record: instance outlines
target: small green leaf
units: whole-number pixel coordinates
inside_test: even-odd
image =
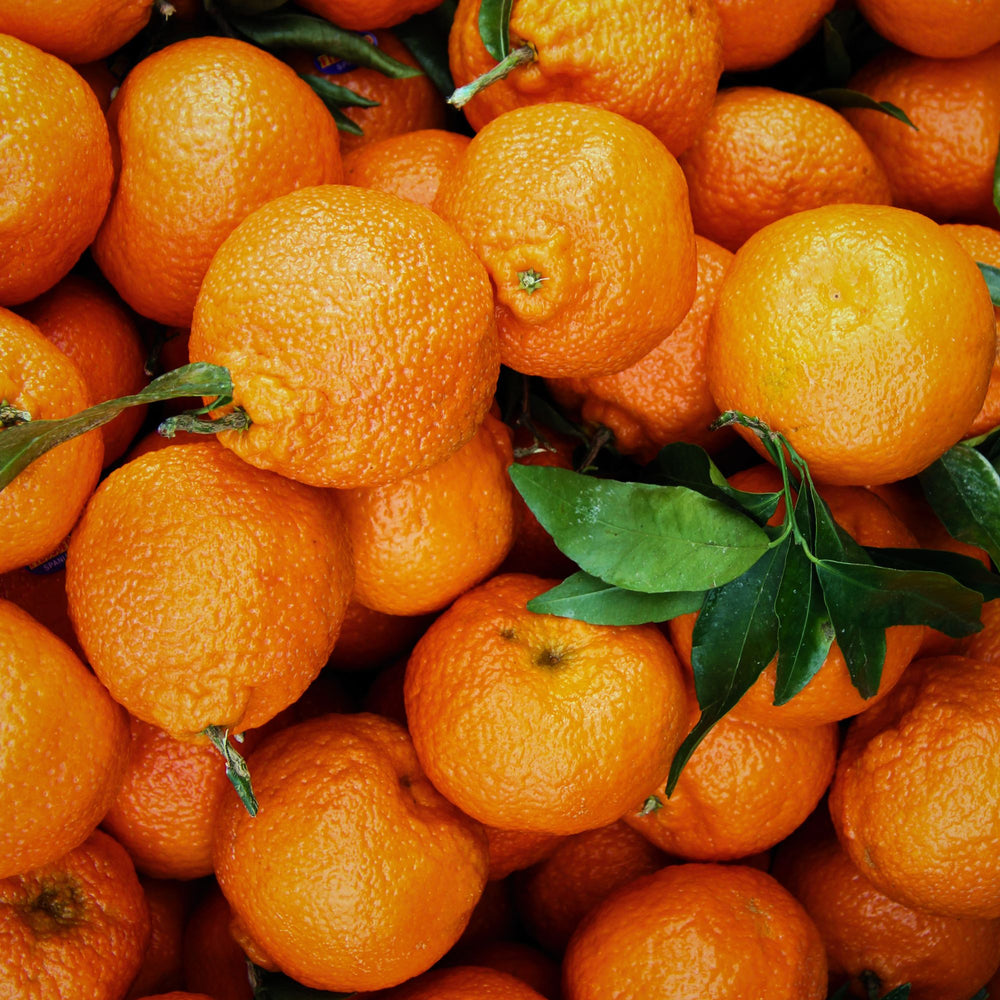
[[[981,272],[987,285],[994,307],[1000,308],[1000,268],[977,261],[977,265]]]
[[[880,102],[863,93],[843,87],[832,87],[815,90],[806,95],[810,98],[819,102],[835,108],[849,107],[876,110],[897,119],[916,131],[919,131],[904,111],[897,106],[887,101]]]
[[[666,786],[668,796],[673,790],[684,765],[712,727],[734,707],[774,657],[778,639],[778,624],[774,607],[787,547],[792,543],[789,535],[781,545],[769,550],[742,576],[708,593],[694,629],[692,655],[696,691],[701,711],[700,717],[675,754]]]
[[[739,490],[730,486],[707,452],[700,447],[689,443],[674,443],[662,447],[652,468],[656,473],[656,480],[659,484],[682,486],[696,491],[708,497],[736,503],[761,525],[765,524],[774,513],[782,497],[780,492],[756,493]]]
[[[231,399],[233,388],[229,371],[219,366],[196,362],[171,371],[152,381],[139,393],[95,405],[68,417],[57,419],[32,420],[0,431],[0,490],[4,489],[30,463],[55,446],[107,423],[128,407],[190,396],[217,397],[215,405],[222,405]]]
[[[415,15],[393,28],[393,32],[406,47],[442,96],[446,97],[454,91],[454,84],[449,65],[447,46],[451,26],[458,0],[446,0],[428,12]]]
[[[826,75],[828,79],[842,85],[850,78],[852,67],[851,60],[843,36],[831,17],[827,16],[823,21],[823,46]]]
[[[482,0],[478,20],[479,34],[485,48],[497,62],[501,62],[510,53],[509,23],[514,0]]]
[[[349,134],[359,136],[363,135],[363,129],[338,107],[333,107],[327,106],[336,124],[339,131]]]
[[[331,109],[348,106],[369,108],[379,106],[379,102],[372,100],[354,92],[349,88],[332,82],[326,78],[308,74],[298,74]]]
[[[955,579],[963,586],[980,593],[985,601],[1000,598],[1000,576],[986,568],[978,559],[946,550],[871,547],[866,549],[874,564],[902,570],[922,570],[945,574]]]
[[[258,812],[258,803],[253,791],[249,771],[245,760],[236,750],[229,741],[229,731],[221,726],[211,725],[205,728],[204,733],[224,759],[226,775],[250,816],[255,817]]]
[[[515,465],[508,470],[512,480],[541,525],[551,534],[557,546],[584,571],[621,588],[651,593],[706,590],[736,578],[754,564],[768,548],[769,538],[762,528],[733,508],[684,488],[603,480],[558,468]]]
[[[899,986],[893,989],[889,992],[885,994],[882,1000],[908,1000],[911,990],[911,985],[907,983]]]
[[[985,549],[995,564],[1000,564],[1000,476],[995,468],[979,450],[961,442],[947,451],[917,477],[928,501],[947,530],[954,538]]]
[[[667,621],[679,615],[699,610],[704,597],[704,592],[643,593],[619,588],[585,572],[579,572],[570,576],[563,582],[528,602],[528,609],[537,613],[545,613],[601,625],[632,625]]]

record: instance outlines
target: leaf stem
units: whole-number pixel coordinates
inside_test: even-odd
[[[504,78],[520,66],[534,61],[537,57],[537,52],[533,45],[527,43],[510,51],[507,56],[488,71],[467,84],[457,88],[447,101],[450,105],[460,109],[481,91],[495,82]]]
[[[249,771],[245,760],[235,749],[229,741],[229,729],[214,725],[209,725],[203,731],[225,760],[226,774],[251,817],[255,817],[258,812],[258,803],[253,791]]]
[[[159,424],[157,430],[163,437],[172,438],[179,431],[196,434],[209,435],[231,430],[241,431],[249,428],[252,422],[246,411],[240,407],[235,407],[230,413],[218,419],[201,419],[196,412],[183,413],[166,419]]]

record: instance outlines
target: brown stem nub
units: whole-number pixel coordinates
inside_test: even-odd
[[[199,413],[185,413],[170,417],[161,422],[157,429],[162,436],[171,438],[179,431],[190,433],[209,435],[231,430],[243,431],[249,428],[252,422],[245,410],[237,406],[229,413],[217,419],[203,419]]]
[[[31,414],[26,411],[18,409],[6,401],[0,401],[0,426],[5,427],[9,427],[28,422],[31,420]]]
[[[530,44],[525,44],[510,51],[508,55],[491,69],[469,83],[457,88],[451,96],[447,99],[448,103],[457,108],[461,108],[481,91],[493,83],[506,77],[517,67],[534,61],[537,56],[537,50]]]

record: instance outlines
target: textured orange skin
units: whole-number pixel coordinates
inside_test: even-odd
[[[345,183],[381,190],[431,208],[443,178],[449,174],[469,143],[467,136],[438,129],[421,129],[372,141],[345,154],[343,162]]]
[[[147,997],[151,991],[165,991],[183,985],[182,958],[182,939],[194,887],[184,882],[139,877],[145,895],[150,917],[150,939],[139,971],[124,1000],[135,1000]]]
[[[60,1000],[71,997],[92,1000],[120,1000],[139,969],[150,934],[150,919],[145,896],[126,852],[110,836],[95,830],[81,845],[54,860],[19,875],[0,880],[0,996],[18,1000]]]
[[[643,816],[637,811],[626,813],[625,822],[664,850],[679,857],[706,861],[733,860],[767,850],[792,833],[814,809],[833,778],[839,742],[836,724],[802,727],[781,727],[762,725],[729,715],[712,728],[685,766],[669,799],[661,788],[650,790],[662,801],[662,807]],[[689,718],[692,728],[700,714],[692,686],[689,696]]]
[[[273,201],[247,218],[217,252],[200,291],[189,344],[190,359],[225,365],[233,375],[235,403],[245,408],[254,422],[246,432],[226,432],[220,439],[248,462],[315,485],[348,488],[383,485],[444,460],[472,437],[492,403],[500,362],[488,273],[456,233],[431,211],[382,192],[334,184],[296,192]]]
[[[879,34],[901,48],[923,56],[948,59],[973,55],[1000,41],[1000,0],[857,0],[857,7],[868,22]]]
[[[130,72],[109,109],[108,120],[118,154],[118,179],[108,212],[93,244],[93,257],[118,293],[138,312],[168,326],[189,326],[197,293],[212,256],[236,225],[255,209],[278,196],[304,186],[339,182],[342,176],[337,128],[322,101],[287,65],[257,47],[231,38],[199,37],[176,42],[146,58]]]
[[[363,1000],[544,1000],[543,996],[523,981],[506,972],[483,966],[464,965],[450,968],[439,968],[431,970],[412,981],[390,990],[381,991],[376,994],[364,995]]]
[[[130,717],[131,750],[128,768],[120,784],[117,795],[101,822],[102,827],[126,848],[139,872],[161,879],[193,879],[212,873],[212,843],[215,813],[219,803],[230,787],[221,754],[210,744],[178,740],[160,729]],[[257,731],[251,730],[242,744],[232,744],[245,757],[257,742]]]
[[[673,754],[684,734],[686,711],[680,667],[666,638],[653,626],[603,627],[527,611],[526,602],[550,588],[555,582],[527,575],[509,574],[493,578],[464,594],[431,625],[410,655],[404,685],[406,714],[416,750],[431,782],[464,811],[485,824],[513,829],[568,834],[613,823],[668,772]]]
[[[714,1],[646,0],[625,5],[606,0],[584,4],[567,4],[549,0],[519,0],[510,14],[510,35],[513,45],[531,43],[537,57],[486,88],[464,106],[466,117],[476,132],[501,113],[526,105],[556,101],[586,104],[613,111],[645,126],[677,157],[688,146],[707,117],[722,69],[721,23]],[[463,86],[496,65],[483,45],[478,30],[480,0],[460,0],[449,38],[449,62],[456,86]]]
[[[772,873],[802,903],[820,931],[827,952],[833,988],[850,979],[855,996],[866,996],[858,977],[866,970],[876,973],[885,992],[910,982],[912,1000],[968,1000],[1000,966],[1000,921],[946,917],[911,909],[891,900],[866,880],[844,852],[830,829],[819,835],[809,825],[783,845],[776,854]]]
[[[529,867],[549,856],[563,838],[559,835],[542,832],[508,830],[486,825],[489,849],[489,877],[491,881],[504,878],[512,872]]]
[[[349,542],[332,496],[251,467],[212,440],[155,451],[120,467],[103,481],[71,537],[67,561],[67,590],[71,618],[92,667],[118,701],[135,716],[178,737],[193,737],[211,724],[239,731],[261,725],[298,698],[319,672],[333,647],[353,581]]]
[[[854,128],[835,110],[809,98],[769,88],[746,86],[719,90],[706,125],[679,160],[687,181],[695,231],[735,252],[750,235],[776,219],[807,209],[835,203],[891,204],[891,193],[886,173]]]
[[[50,288],[67,273],[94,238],[109,203],[113,172],[108,128],[96,96],[82,78],[65,62],[13,37],[0,34],[0,104],[4,109],[5,142],[0,150],[0,175],[3,179],[4,209],[0,229],[0,305],[13,305],[27,301]],[[35,5],[7,4],[9,8],[24,6],[42,10]],[[51,13],[46,4],[43,16],[48,23]]]
[[[870,485],[896,481],[921,471],[960,439],[982,406],[997,351],[993,307],[978,268],[956,241],[928,218],[904,209],[873,205],[829,205],[779,219],[753,235],[738,251],[720,290],[709,333],[707,359],[708,385],[720,410],[734,409],[758,418],[787,437],[819,482],[841,485]],[[745,430],[742,435],[763,454],[757,436]]]
[[[0,829],[0,878],[6,878],[52,862],[81,843],[92,833],[113,799],[128,762],[128,733],[126,715],[68,647],[13,603],[0,600],[0,720],[5,736],[0,748],[0,785],[4,790],[4,807]]]
[[[999,226],[1000,216],[992,203],[992,177],[1000,139],[1000,45],[979,54],[960,59],[933,59],[890,49],[864,66],[849,80],[849,86],[879,101],[888,101],[902,108],[919,131],[887,115],[867,109],[844,109],[844,113],[883,165],[889,180],[895,205],[921,212],[940,222],[960,221]]]
[[[103,452],[102,435],[96,430],[57,446],[27,466],[0,494],[0,574],[48,557],[68,534],[93,491],[100,474]],[[34,420],[67,417],[89,406],[89,390],[77,365],[46,339],[33,324],[0,307],[0,400],[29,413]]]
[[[261,811],[252,819],[233,795],[225,799],[218,813],[214,856],[218,882],[249,934],[283,971],[308,987],[340,991],[387,988],[426,970],[456,942],[485,886],[487,870],[486,838],[482,829],[443,798],[423,775],[405,728],[382,717],[364,713],[355,715],[328,715],[293,726],[267,739],[248,759]]]
[[[984,603],[981,618],[984,627],[981,631],[960,641],[957,652],[968,657],[1000,665],[1000,599],[995,599]]]
[[[804,44],[818,29],[823,18],[835,5],[836,0],[717,0],[722,27],[723,64],[726,71],[737,71],[759,69],[769,66],[783,59]]]
[[[949,224],[941,227],[957,240],[975,260],[996,267],[1000,267],[1000,231],[986,226],[954,224]],[[1000,365],[995,361],[988,388],[986,398],[981,409],[963,437],[979,436],[1000,424]],[[995,321],[1000,327],[1000,307],[994,307]]]
[[[551,958],[535,947],[521,941],[505,940],[495,940],[465,949],[455,949],[443,960],[451,965],[451,959],[456,958],[455,965],[465,965],[484,966],[509,974],[526,983],[548,1000],[559,1000],[561,972],[559,965]]]
[[[377,70],[359,66],[331,76],[321,72],[313,54],[297,51],[284,56],[297,72],[317,75],[350,89],[362,96],[378,102],[377,106],[369,108],[349,107],[343,109],[344,113],[363,129],[361,137],[347,132],[340,132],[340,149],[345,154],[375,141],[416,130],[445,128],[447,103],[425,74],[406,78],[391,78]],[[418,63],[406,47],[390,30],[373,31],[378,46],[384,53],[409,66],[418,67]]]
[[[303,0],[300,6],[346,29],[360,31],[388,27],[401,23],[414,14],[426,12],[437,5],[436,0]]]
[[[803,690],[782,706],[773,705],[777,661],[772,661],[731,712],[732,717],[772,726],[815,726],[837,721],[859,713],[889,692],[918,651],[925,629],[921,626],[893,626],[886,630],[886,655],[880,686],[873,699],[865,701],[854,687],[838,645],[834,642],[824,664]],[[838,524],[861,545],[910,548],[917,547],[916,538],[877,496],[860,488],[823,486],[820,491]],[[757,492],[778,491],[781,485],[780,473],[772,466],[760,465],[731,476],[730,483],[738,489]],[[693,629],[697,614],[678,616],[669,623],[669,635],[681,660],[690,672]],[[771,520],[778,524],[784,511],[783,500]]]
[[[12,35],[70,63],[87,63],[109,55],[136,35],[149,22],[154,0],[47,0],[44,4],[24,3],[13,0],[0,7],[0,31]]]
[[[502,362],[520,372],[553,377],[588,376],[621,371],[652,350],[683,318],[695,296],[696,254],[684,179],[675,159],[647,130],[610,111],[562,102],[515,108],[480,130],[439,190],[433,209],[454,225],[485,264],[495,287]],[[531,269],[542,276],[541,284],[533,293],[519,286],[518,273]]]
[[[681,440],[711,449],[731,440],[731,432],[710,431],[708,427],[719,412],[708,390],[705,373],[705,351],[709,323],[715,299],[733,255],[728,250],[696,234],[697,280],[695,299],[683,319],[663,341],[633,365],[616,374],[586,379],[554,379],[547,382],[555,398],[565,407],[578,408],[583,421],[608,427],[614,432],[615,448],[644,462],[652,460],[663,445]]]
[[[144,371],[147,353],[132,318],[114,294],[87,279],[70,274],[47,293],[18,309],[19,313],[37,326],[42,334],[76,363],[87,384],[91,403],[96,403],[138,393],[149,380]],[[147,408],[142,405],[129,408],[99,429],[104,442],[104,467],[108,466],[122,456],[143,422]]]
[[[546,858],[518,875],[515,880],[515,901],[518,913],[529,935],[549,952],[557,956],[562,954],[574,931],[585,915],[614,891],[641,876],[651,874],[666,865],[671,858],[621,820],[610,825],[564,838]]]
[[[440,610],[497,568],[513,543],[516,528],[514,490],[507,471],[513,460],[510,430],[488,413],[475,436],[447,459],[423,471],[381,487],[339,491],[337,498],[351,541],[356,573],[352,600],[388,615],[420,615]]]
[[[252,1000],[252,992],[247,975],[246,958],[229,931],[233,911],[213,880],[204,896],[189,918],[185,927],[182,945],[182,959],[185,987],[207,993],[216,1000]]]
[[[0,598],[13,602],[66,644],[83,660],[84,656],[69,618],[65,586],[65,563],[50,572],[42,572],[25,567],[0,575]]]
[[[1000,870],[996,863],[1000,837],[1000,667],[957,655],[916,660],[887,698],[858,717],[848,731],[830,794],[830,810],[841,844],[866,878],[897,902],[918,909],[955,917],[1000,918]]]
[[[819,1000],[826,996],[827,968],[820,935],[800,905],[771,876],[747,866],[688,864],[672,866],[638,879],[613,894],[586,917],[568,947],[563,966],[563,1000],[593,1000],[609,997],[631,1000],[656,996],[690,1000]]]

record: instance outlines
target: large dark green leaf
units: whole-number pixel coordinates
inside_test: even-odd
[[[955,579],[963,586],[980,593],[985,601],[1000,598],[1000,576],[988,569],[976,558],[945,550],[870,547],[866,549],[873,562],[878,565],[903,570],[923,570],[945,574]]]
[[[769,537],[759,525],[727,505],[685,488],[603,480],[558,468],[515,465],[508,471],[515,485],[540,523],[550,533],[558,547],[588,573],[624,589],[653,593],[709,590],[741,575],[768,549]]]
[[[446,0],[437,7],[425,13],[415,15],[393,28],[394,32],[412,54],[424,72],[443,96],[447,97],[455,89],[448,60],[447,43],[458,0]]]
[[[703,592],[644,593],[622,589],[584,572],[579,572],[570,576],[562,583],[529,601],[527,606],[531,611],[572,618],[598,625],[631,625],[666,621],[679,615],[698,610],[701,606],[704,596]]]
[[[966,444],[958,444],[947,451],[919,475],[919,481],[925,495],[938,517],[953,537],[986,550],[995,564],[1000,564],[1000,474],[981,452]]]

